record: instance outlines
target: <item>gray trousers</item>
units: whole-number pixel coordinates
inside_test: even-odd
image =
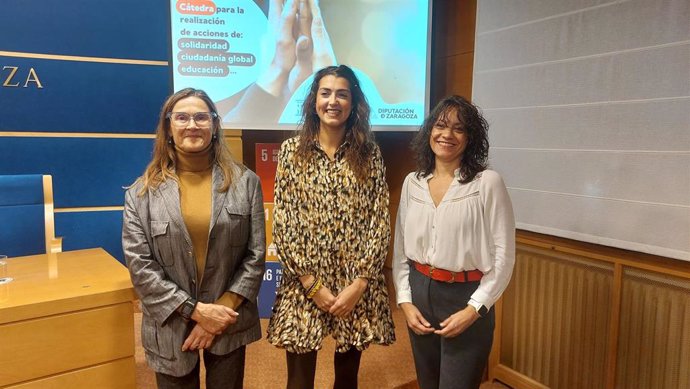
[[[204,366],[206,370],[206,389],[242,389],[243,385],[245,361],[245,353],[246,347],[242,346],[228,354],[219,356],[204,350],[203,353]],[[157,389],[200,389],[200,361],[188,375],[177,377],[160,373],[156,373]]]
[[[493,307],[487,315],[479,319],[464,332],[454,338],[445,338],[434,334],[418,335],[409,331],[419,385],[420,389],[475,389],[479,388],[491,348],[495,323],[495,315]],[[454,313],[465,308],[473,292],[477,289],[479,282],[449,283],[432,280],[411,267],[409,278],[413,303],[434,328],[440,329],[440,323]]]

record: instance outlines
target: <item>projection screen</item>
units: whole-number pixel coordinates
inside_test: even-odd
[[[473,96],[490,123],[491,165],[503,175],[513,200],[518,227],[522,229],[690,261],[690,3],[686,0],[578,1],[507,1],[479,0],[478,7]]]
[[[430,41],[430,0],[215,0],[171,0],[171,64],[174,91],[189,87],[204,89],[216,103],[225,128],[242,129],[272,129],[293,130],[300,119],[302,103],[312,79],[313,73],[324,66],[344,64],[354,69],[372,109],[371,122],[375,130],[416,130],[428,109]]]

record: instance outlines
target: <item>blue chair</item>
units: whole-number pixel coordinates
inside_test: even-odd
[[[60,252],[62,251],[62,239],[54,237],[54,212],[52,182],[52,175],[0,175],[0,254],[4,254],[10,257]]]

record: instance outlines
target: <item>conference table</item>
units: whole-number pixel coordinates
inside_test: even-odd
[[[81,388],[118,389],[135,389],[135,377],[133,303],[135,296],[126,267],[101,248],[8,258],[7,274],[14,280],[0,286],[0,388],[25,389],[77,389]]]

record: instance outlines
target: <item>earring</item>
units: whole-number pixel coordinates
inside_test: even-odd
[[[169,145],[173,145],[174,143],[172,137],[170,137],[167,142]]]
[[[212,137],[212,142],[215,142],[216,141],[218,137],[216,133],[214,133]]]

